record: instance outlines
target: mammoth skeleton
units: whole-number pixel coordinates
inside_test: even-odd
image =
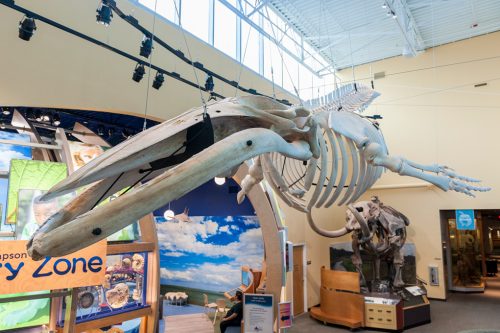
[[[375,196],[369,201],[363,201],[348,205],[348,209],[346,213],[346,231],[352,232],[352,246],[353,252],[352,259],[353,263],[360,275],[361,285],[367,286],[365,278],[362,269],[361,249],[374,258],[374,276],[375,280],[380,281],[380,265],[382,258],[392,262],[394,270],[394,275],[392,281],[393,287],[400,288],[404,286],[404,282],[402,278],[402,269],[404,262],[404,256],[402,252],[402,248],[406,239],[406,228],[410,223],[408,218],[404,215],[390,206],[386,206]]]
[[[194,109],[149,129],[110,149],[53,187],[41,200],[53,198],[87,185],[91,185],[62,209],[47,220],[28,242],[28,251],[35,260],[47,256],[61,256],[85,247],[108,236],[217,176],[232,176],[243,162],[254,159],[248,175],[242,180],[242,189],[238,196],[240,202],[253,186],[265,179],[286,204],[306,213],[311,227],[322,235],[332,237],[346,232],[345,228],[335,231],[322,230],[315,225],[311,213],[313,207],[328,207],[334,203],[350,204],[375,183],[385,169],[429,182],[446,191],[451,190],[471,195],[473,191],[486,191],[490,189],[471,185],[478,180],[458,175],[449,168],[439,165],[421,165],[405,159],[389,155],[382,135],[377,124],[355,112],[363,109],[378,95],[372,89],[354,84],[343,87],[319,101],[313,101],[303,106],[288,107],[269,98],[258,96],[229,98]],[[99,202],[121,189],[134,186],[134,188],[106,205],[96,207]],[[69,241],[76,236],[78,241]]]

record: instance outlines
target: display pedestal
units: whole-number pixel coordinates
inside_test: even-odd
[[[365,327],[393,330],[399,330],[403,329],[404,324],[403,307],[403,303],[399,297],[392,296],[382,297],[377,294],[366,294],[365,299]]]
[[[404,305],[403,309],[404,315],[404,329],[420,325],[429,323],[431,322],[430,311],[430,303],[425,295],[414,296],[410,294],[411,295],[406,295],[408,299],[404,301]]]

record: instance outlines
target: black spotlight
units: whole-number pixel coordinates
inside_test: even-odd
[[[205,82],[205,88],[207,91],[212,92],[214,89],[214,84],[213,77],[210,75],[208,75]]]
[[[112,9],[110,8],[108,0],[103,0],[99,6],[96,11],[97,13],[96,17],[97,23],[104,24],[102,25],[108,26],[111,22],[113,15]]]
[[[135,82],[140,82],[142,79],[145,73],[145,69],[143,65],[139,63],[137,63],[132,78]]]
[[[60,117],[58,113],[54,113],[52,118],[52,122],[54,126],[58,127],[61,123]]]
[[[6,116],[10,115],[11,113],[11,109],[8,107],[4,107],[2,110],[2,114]]]
[[[101,124],[100,127],[99,125],[97,129],[97,133],[99,136],[103,136],[104,134],[104,128]]]
[[[163,74],[159,72],[157,72],[154,80],[152,84],[152,87],[158,90],[163,84],[165,79]]]
[[[147,58],[149,57],[152,51],[153,46],[153,42],[151,38],[149,37],[144,36],[143,40],[141,44],[140,51],[140,56]]]
[[[35,20],[29,16],[25,16],[22,21],[19,22],[19,38],[28,42],[33,35],[36,28]]]
[[[122,132],[122,134],[123,138],[127,139],[129,138],[131,134],[130,133],[127,129],[123,129]]]
[[[108,131],[108,137],[111,138],[115,133],[115,132],[114,128],[109,128]]]

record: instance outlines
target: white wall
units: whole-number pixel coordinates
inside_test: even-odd
[[[461,174],[482,179],[484,185],[494,187],[489,193],[477,193],[477,198],[471,198],[461,194],[442,191],[435,187],[428,189],[423,188],[369,191],[360,200],[368,200],[371,195],[378,195],[385,204],[390,205],[406,214],[411,220],[408,241],[416,243],[417,257],[417,275],[428,281],[428,265],[438,265],[440,275],[440,287],[428,287],[430,297],[445,298],[445,293],[439,212],[443,209],[488,209],[499,208],[500,182],[499,166],[500,82],[500,32],[487,35],[431,49],[415,58],[392,58],[356,68],[356,78],[369,78],[372,73],[385,71],[387,77],[375,81],[375,88],[381,95],[365,114],[381,114],[384,118],[380,123],[391,155],[401,155],[413,161],[428,164],[437,163],[449,165]],[[291,229],[290,234],[296,242],[306,241],[312,264],[308,267],[309,287],[309,306],[319,303],[320,266],[329,266],[329,245],[334,242],[349,241],[349,236],[333,241],[313,234],[306,225],[305,216],[285,209]],[[332,229],[340,227],[345,220],[345,207],[317,210],[314,215],[320,226]],[[376,185],[420,183],[421,181],[387,172]],[[346,81],[351,80],[351,69],[340,73]],[[479,82],[488,82],[487,87],[473,88]],[[443,65],[465,62],[451,67]],[[407,72],[399,75],[390,75],[399,72]],[[491,58],[480,61],[473,60]]]

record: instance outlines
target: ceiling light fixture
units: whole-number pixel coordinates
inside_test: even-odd
[[[221,185],[225,184],[226,181],[225,177],[216,177],[215,176],[214,181],[217,185]]]
[[[39,122],[41,122],[43,119],[41,111],[37,110],[36,112],[35,110],[35,120]]]
[[[29,41],[32,36],[33,36],[34,32],[37,28],[34,19],[28,16],[25,16],[19,23],[19,38],[26,41]]]
[[[139,63],[137,63],[132,78],[135,82],[140,82],[142,79],[145,73],[145,69],[143,65]]]
[[[101,126],[98,126],[97,130],[97,134],[100,136],[103,136],[104,134],[104,128],[101,124]]]
[[[112,10],[109,5],[112,1],[113,0],[103,0],[100,4],[96,11],[97,12],[96,19],[97,23],[103,24],[103,25],[107,27],[111,22],[113,15],[113,14]]]
[[[52,122],[54,126],[59,126],[61,124],[61,120],[59,115],[60,114],[57,113],[53,114],[52,118]]]
[[[153,48],[153,42],[151,38],[152,37],[148,37],[144,36],[141,44],[140,51],[140,56],[142,56],[146,58],[149,58]]]
[[[46,122],[50,122],[51,119],[49,114],[43,114],[42,117],[42,121]]]
[[[158,90],[163,84],[165,79],[164,80],[164,76],[161,72],[157,72],[153,82],[152,85],[153,88]]]
[[[7,116],[11,114],[11,112],[10,108],[6,107],[5,106],[2,110],[2,114]]]
[[[391,10],[390,13],[393,19],[396,19],[397,17],[396,13],[395,12]]]
[[[383,10],[384,9],[387,9],[387,4],[384,2],[382,5]]]

